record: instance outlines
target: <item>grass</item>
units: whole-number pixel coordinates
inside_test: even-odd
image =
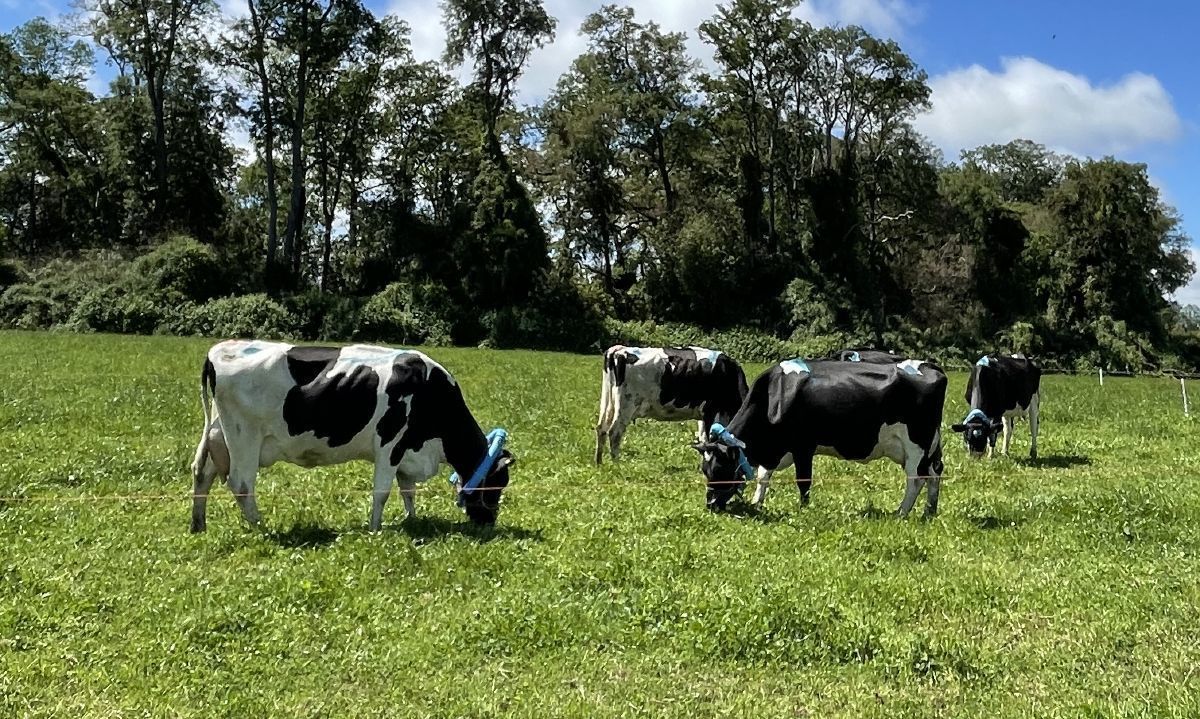
[[[930,523],[886,517],[902,497],[900,468],[818,459],[811,507],[800,509],[793,486],[781,475],[761,515],[709,515],[689,436],[695,425],[640,422],[629,431],[623,464],[590,465],[599,378],[598,357],[457,349],[430,350],[458,377],[481,424],[508,428],[518,460],[496,531],[479,532],[465,524],[441,475],[424,487],[417,499],[419,520],[404,524],[398,498],[389,503],[384,533],[366,533],[371,472],[365,463],[309,471],[280,465],[259,476],[264,530],[246,528],[224,488],[211,500],[208,534],[189,536],[189,464],[199,432],[198,374],[207,341],[181,339],[0,333],[0,495],[31,500],[0,504],[0,716],[644,717],[854,717],[1195,716],[1200,713],[1200,570],[1200,427],[1182,414],[1177,381],[1053,376],[1044,379],[1042,461],[1028,463],[1028,425],[1019,424],[1011,458],[970,463],[956,437],[948,440],[941,517]],[[946,424],[963,416],[964,375],[953,375]],[[179,496],[168,500],[76,499],[131,494]]]

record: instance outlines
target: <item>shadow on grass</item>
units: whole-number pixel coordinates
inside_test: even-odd
[[[1022,525],[1027,521],[1025,517],[1016,515],[1002,516],[994,514],[971,514],[964,517],[968,522],[976,526],[978,529],[986,531],[1017,528]]]
[[[390,528],[404,533],[412,538],[427,541],[454,535],[470,538],[481,544],[497,539],[509,539],[543,541],[542,529],[531,530],[516,526],[507,525],[502,522],[492,526],[480,526],[466,520],[454,521],[434,516],[419,516],[407,520]]]
[[[312,523],[300,523],[282,531],[268,531],[263,533],[266,538],[284,548],[293,548],[316,549],[327,547],[335,542],[339,536],[338,531]]]
[[[1027,457],[1013,459],[1016,464],[1027,467],[1040,468],[1067,469],[1076,466],[1086,466],[1092,464],[1091,458],[1084,455],[1052,455],[1031,459]]]

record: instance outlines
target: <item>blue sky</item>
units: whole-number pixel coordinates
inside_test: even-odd
[[[1195,76],[1200,60],[1193,33],[1200,27],[1200,3],[1166,0],[1141,5],[1113,0],[990,0],[807,0],[796,13],[816,24],[860,24],[876,34],[892,37],[928,72],[933,93],[931,112],[917,119],[917,126],[952,160],[964,148],[1023,137],[1076,156],[1112,156],[1147,163],[1152,180],[1183,216],[1186,233],[1200,241],[1200,88]],[[521,98],[528,102],[539,100],[584,46],[576,31],[584,17],[601,5],[597,0],[544,0],[548,11],[559,20],[558,38],[534,56],[521,85]],[[414,50],[419,59],[435,59],[441,53],[443,38],[438,0],[366,0],[376,12],[397,14],[412,25]],[[709,55],[696,37],[696,25],[714,14],[715,0],[631,0],[639,17],[656,21],[666,29],[688,32],[691,50],[703,60]],[[71,10],[65,0],[0,0],[0,29],[6,31],[37,14],[50,16]],[[1177,296],[1181,301],[1200,304],[1200,280],[1195,280]],[[220,0],[227,13],[243,12],[241,0]]]

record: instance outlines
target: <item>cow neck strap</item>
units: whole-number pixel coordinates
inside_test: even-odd
[[[739,440],[720,423],[713,423],[709,431],[710,439],[721,443],[736,450],[740,470],[747,481],[753,479],[755,473],[743,450],[744,442]]]
[[[487,435],[488,451],[468,481],[459,486],[460,493],[470,493],[479,487],[485,477],[489,474],[503,450],[507,437],[507,432],[501,428],[495,428]],[[460,485],[461,479],[457,472],[453,472],[449,479],[451,485]]]

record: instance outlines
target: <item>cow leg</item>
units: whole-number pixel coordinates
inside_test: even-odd
[[[619,459],[620,447],[626,429],[631,422],[632,417],[627,417],[623,411],[616,416],[612,425],[610,426],[608,435],[610,446],[610,452],[612,460],[616,463]]]
[[[215,425],[206,431],[206,435],[201,441],[193,466],[193,507],[190,531],[194,533],[206,531],[206,510],[208,497],[214,480],[218,475],[227,476],[229,472],[229,457],[220,428]]]
[[[375,464],[372,497],[372,505],[369,523],[369,531],[374,532],[380,531],[382,527],[382,519],[384,506],[389,497],[393,482],[397,476],[396,469],[383,457],[378,457]]]
[[[921,474],[920,455],[914,456],[910,454],[905,457],[904,466],[907,475],[905,493],[902,501],[896,512],[897,517],[906,518],[911,511],[920,492],[924,488],[926,480]]]
[[[596,425],[596,442],[594,459],[595,465],[601,465],[603,458],[603,451],[607,434],[607,433],[601,424]]]
[[[796,483],[800,494],[801,506],[808,506],[810,499],[810,492],[812,484],[812,473],[813,455],[809,454],[803,454],[795,458]]]
[[[923,518],[931,518],[937,515],[941,479],[940,475],[943,470],[940,433],[935,438],[930,453],[921,462],[918,466],[918,471],[921,476],[928,478],[926,509],[923,514]]]
[[[228,443],[230,454],[229,486],[235,497],[245,520],[251,524],[258,525],[261,521],[261,516],[257,507],[255,492],[255,485],[261,449],[261,442],[232,441]]]
[[[701,419],[703,420],[698,420],[697,437],[697,442],[702,443],[705,441],[707,434],[707,426],[705,420]]]
[[[403,477],[398,477],[399,491],[403,500],[406,520],[415,518],[415,504],[416,482]]]
[[[1029,409],[1029,420],[1031,431],[1031,448],[1030,455],[1031,459],[1037,459],[1037,439],[1039,428],[1039,412],[1040,402],[1038,394],[1032,394],[1031,403]]]
[[[770,481],[773,471],[763,467],[759,467],[756,473],[756,488],[751,503],[754,508],[761,508],[768,493]]]
[[[1006,417],[1002,419],[1003,427],[1003,446],[1002,450],[1004,455],[1007,456],[1009,452],[1012,436],[1014,432],[1014,419],[1010,417]]]

